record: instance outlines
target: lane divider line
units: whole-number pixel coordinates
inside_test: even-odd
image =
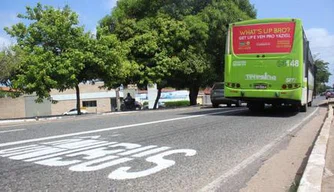
[[[0,135],[2,133],[4,133],[14,132],[23,131],[27,129],[14,129],[14,130],[0,131]]]

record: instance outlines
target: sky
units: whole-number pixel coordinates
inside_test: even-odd
[[[334,0],[261,0],[250,0],[257,10],[257,18],[281,18],[283,17],[298,18],[302,20],[307,37],[310,42],[311,50],[314,55],[317,54],[319,58],[330,63],[330,71],[333,75],[331,76],[328,84],[332,85],[334,82]],[[60,8],[67,4],[71,7],[71,9],[79,14],[80,24],[85,26],[86,30],[95,33],[97,22],[106,15],[110,14],[117,0],[24,0],[0,0],[0,48],[15,42],[14,40],[9,37],[3,29],[4,27],[8,27],[21,21],[15,16],[19,13],[25,13],[25,6],[35,6],[39,2],[43,5],[49,5]]]

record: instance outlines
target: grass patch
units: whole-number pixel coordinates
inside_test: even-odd
[[[189,106],[190,104],[190,102],[188,101],[167,101],[169,102],[164,102],[166,108],[167,107],[178,107]]]

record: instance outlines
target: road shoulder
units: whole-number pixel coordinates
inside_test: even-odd
[[[244,192],[253,192],[264,191],[279,192],[283,191],[296,190],[298,185],[294,183],[299,181],[302,175],[302,171],[303,171],[306,165],[308,157],[312,149],[313,145],[326,116],[327,112],[327,107],[320,107],[320,108],[316,116],[300,129],[297,133],[290,135],[291,139],[289,143],[286,148],[274,155],[266,161],[264,163],[259,170],[251,179],[247,184],[247,186],[239,191]]]

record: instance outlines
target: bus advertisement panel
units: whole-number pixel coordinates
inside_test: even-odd
[[[233,27],[233,50],[235,54],[244,54],[267,53],[290,53],[292,48],[294,38],[295,26],[295,22],[286,22],[284,23],[279,23],[263,24],[253,25],[237,26]]]

